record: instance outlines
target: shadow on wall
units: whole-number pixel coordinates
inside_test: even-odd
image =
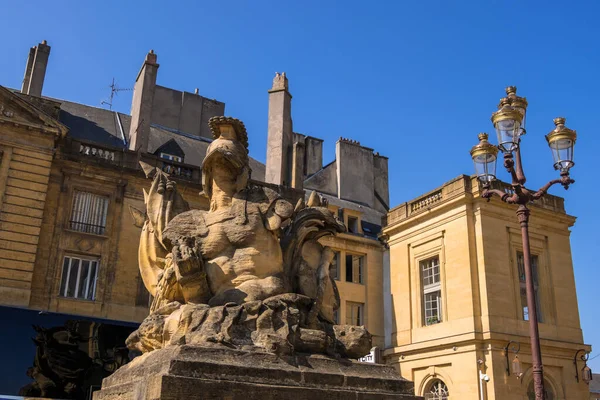
[[[125,340],[137,326],[129,323],[80,318],[80,317],[4,307],[0,307],[0,318],[5,324],[0,334],[0,352],[2,360],[0,364],[0,395],[73,399],[89,399],[93,390],[99,389],[102,379],[137,355],[129,351],[125,346]]]

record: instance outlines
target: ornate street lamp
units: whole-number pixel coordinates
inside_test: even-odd
[[[545,136],[551,150],[555,162],[554,167],[557,170],[568,173],[569,169],[574,166],[573,155],[574,145],[577,137],[576,132],[566,127],[565,126],[566,119],[561,117],[553,119],[556,127],[556,128]]]
[[[488,183],[496,179],[496,164],[498,148],[488,142],[488,133],[480,133],[478,136],[480,142],[471,149],[471,155],[474,162],[476,172],[478,179],[484,183]]]
[[[528,104],[526,98],[517,96],[516,91],[517,93],[517,88],[514,86],[510,86],[506,88],[506,94],[510,101],[510,105],[522,114],[521,131],[520,135],[524,135],[526,132],[525,128],[526,118],[526,111]]]
[[[584,366],[581,371],[581,379],[588,385],[593,378],[593,377],[591,368],[586,364],[589,358],[589,353],[585,349],[581,349],[576,352],[573,363],[574,363],[576,374],[576,379],[578,383],[579,381],[578,358],[584,362]],[[582,351],[583,353],[580,357],[579,355]]]
[[[560,179],[556,179],[549,182],[537,191],[531,191],[525,187],[526,178],[523,169],[521,160],[520,145],[521,136],[525,134],[524,123],[528,103],[526,99],[516,95],[516,87],[508,87],[506,90],[507,96],[501,100],[497,111],[492,114],[492,120],[498,136],[498,148],[504,155],[504,166],[511,176],[512,180],[512,190],[510,194],[500,190],[490,188],[490,184],[495,178],[495,153],[488,148],[487,137],[480,136],[480,143],[471,149],[471,155],[475,164],[477,176],[483,184],[482,198],[490,199],[493,195],[497,195],[505,203],[518,205],[516,213],[522,230],[523,251],[530,336],[532,352],[533,376],[535,391],[537,400],[544,400],[544,390],[543,369],[539,339],[538,323],[529,240],[528,225],[530,211],[527,206],[531,202],[544,196],[552,185],[560,184],[566,189],[575,181],[569,177],[569,169],[574,165],[573,158],[573,148],[576,138],[576,132],[565,127],[565,118],[558,118],[554,120],[556,127],[546,137],[553,154],[555,168],[560,170]]]
[[[506,97],[501,100],[499,110],[493,113],[491,118],[497,134],[499,146],[499,149],[504,152],[511,152],[517,149],[519,145],[519,138],[523,132],[521,129],[521,124],[523,116],[518,110],[510,105],[510,98]]]
[[[512,363],[512,373],[519,379],[523,376],[522,368],[520,362],[518,358],[518,353],[520,350],[520,343],[515,341],[509,341],[504,350],[504,354],[506,358],[507,368],[506,370],[509,377],[511,374],[511,369],[510,367]],[[509,363],[509,351],[512,350],[515,354],[515,356],[511,363]],[[511,343],[513,346],[511,349]]]

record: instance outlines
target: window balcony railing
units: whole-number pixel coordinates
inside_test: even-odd
[[[185,167],[180,163],[173,161],[161,159],[162,165],[161,170],[168,174],[176,176],[185,179],[189,180],[193,179],[193,169]]]
[[[101,225],[96,225],[75,221],[69,221],[69,228],[76,231],[100,235],[104,235],[106,227]]]

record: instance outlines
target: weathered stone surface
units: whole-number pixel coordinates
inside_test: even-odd
[[[371,336],[364,327],[332,325],[322,320],[309,326],[306,322],[314,303],[309,297],[293,293],[288,293],[271,297],[263,301],[248,302],[238,305],[231,303],[222,306],[210,307],[206,305],[181,304],[173,302],[151,314],[127,340],[128,347],[143,352],[186,344],[200,345],[206,347],[225,347],[287,355],[297,352],[326,354],[352,358],[359,358],[370,352],[371,344]]]
[[[242,399],[246,400],[291,399],[391,399],[418,399],[412,395],[413,385],[399,376],[392,366],[362,363],[325,356],[296,354],[292,356],[279,356],[272,354],[230,349],[185,345],[174,348],[153,351],[135,359],[104,380],[102,390],[94,394],[94,400],[163,399]]]

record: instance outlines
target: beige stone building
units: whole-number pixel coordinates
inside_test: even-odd
[[[15,355],[4,360],[13,365],[10,373],[0,377],[0,394],[16,395],[22,381],[29,382],[26,372],[33,362],[34,347],[28,337],[34,336],[31,324],[50,327],[50,321],[72,319],[85,322],[79,332],[89,343],[82,348],[99,365],[108,363],[107,371],[114,367],[115,351],[103,347],[98,335],[90,331],[107,324],[133,326],[148,314],[150,297],[142,282],[138,268],[137,253],[141,226],[139,219],[144,211],[143,189],[150,185],[139,165],[139,160],[158,167],[173,175],[181,193],[193,208],[208,208],[207,201],[199,194],[202,190],[201,162],[212,139],[207,124],[209,117],[225,114],[225,103],[157,85],[158,68],[157,57],[152,51],[147,54],[135,81],[130,115],[109,110],[42,96],[42,89],[51,46],[44,42],[31,49],[21,90],[0,87],[0,312],[24,321],[17,337],[25,339],[22,350],[2,353]],[[285,74],[277,74],[269,93],[267,165],[251,159],[252,179],[257,184],[270,186],[293,202],[315,190],[329,201],[329,205],[349,227],[349,232],[326,240],[337,252],[336,262],[342,306],[335,317],[341,322],[365,325],[373,333],[375,344],[381,347],[384,341],[382,284],[384,247],[377,237],[389,203],[387,159],[351,140],[341,138],[336,144],[336,160],[323,166],[322,140],[292,131],[291,96]]]
[[[494,198],[489,202],[480,197],[481,189],[477,179],[461,176],[428,193],[390,210],[384,234],[387,238],[390,254],[390,281],[386,283],[387,342],[386,361],[396,365],[403,376],[415,382],[415,393],[428,399],[528,399],[532,392],[531,357],[524,283],[521,232],[515,214],[515,208]],[[576,382],[573,360],[578,349],[590,350],[590,346],[584,344],[580,323],[569,239],[570,230],[576,219],[566,213],[563,198],[547,195],[531,206],[530,234],[540,326],[541,346],[548,399],[585,399],[589,397],[589,386],[581,380]],[[479,370],[489,376],[489,382],[482,382],[483,398],[479,392]],[[522,376],[515,376],[512,363],[517,355],[522,371]],[[509,186],[496,181],[499,188],[508,190]],[[510,344],[507,358],[505,350],[510,341],[517,342]],[[519,343],[521,351],[515,353]]]

